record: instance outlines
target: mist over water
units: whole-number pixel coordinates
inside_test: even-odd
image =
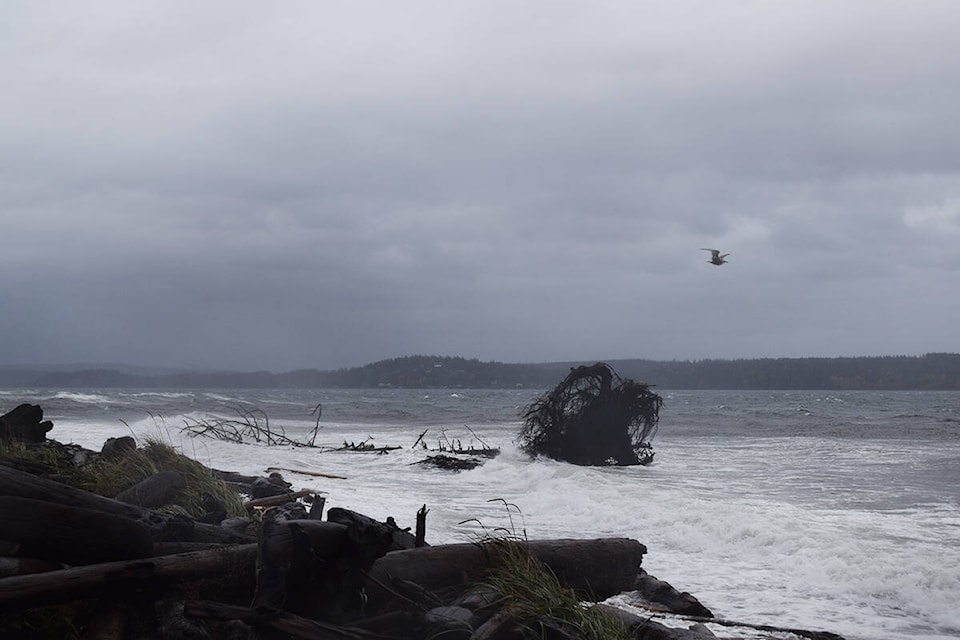
[[[522,409],[540,393],[534,390],[362,390],[159,392],[0,390],[0,411],[24,401],[39,403],[55,426],[49,437],[99,450],[104,438],[129,435],[162,439],[212,467],[254,474],[276,467],[343,475],[344,481],[283,472],[296,487],[326,491],[327,505],[351,508],[380,519],[393,516],[402,527],[413,526],[416,510],[427,504],[429,543],[472,541],[484,533],[504,530],[532,538],[622,536],[638,539],[649,547],[642,566],[650,573],[694,594],[720,617],[757,623],[834,631],[850,638],[951,638],[960,636],[960,553],[955,544],[960,532],[960,392],[741,392],[665,391],[654,464],[648,467],[586,468],[548,460],[530,461],[514,447]],[[182,434],[184,421],[237,416],[237,407],[257,407],[290,438],[304,439],[316,426],[315,406],[323,407],[316,444],[331,448],[368,439],[376,445],[403,447],[386,455],[229,443]],[[426,453],[410,447],[424,430],[429,447],[445,441],[502,447],[501,456],[472,471],[454,473],[416,464]]]

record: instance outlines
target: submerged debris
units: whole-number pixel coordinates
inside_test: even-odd
[[[548,393],[542,396],[526,409],[519,441],[521,449],[533,456],[541,455],[581,465],[625,465],[650,464],[654,454],[650,442],[657,428],[662,397],[650,390],[649,385],[620,378],[606,362],[573,368],[563,381]]]
[[[441,454],[430,456],[413,464],[434,466],[445,470],[460,471],[473,469],[483,464],[484,460],[474,457],[461,457],[453,455]]]
[[[500,449],[489,445],[468,426],[464,425],[480,446],[476,448],[471,441],[465,448],[460,439],[451,440],[447,437],[446,432],[442,431],[436,448],[429,448],[424,438],[429,430],[424,430],[419,436],[412,447],[416,449],[419,445],[422,451],[435,453],[414,464],[433,466],[441,469],[457,471],[468,470],[475,468],[483,464],[485,460],[497,457],[500,453]]]
[[[372,436],[360,442],[349,442],[344,441],[342,447],[333,450],[338,451],[346,451],[372,453],[376,453],[380,455],[388,454],[391,451],[401,449],[401,446],[378,446],[372,443]]]

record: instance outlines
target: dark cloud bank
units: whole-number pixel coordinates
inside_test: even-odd
[[[466,3],[354,3],[339,7],[299,1],[279,8],[259,3],[6,3],[0,33],[0,306],[1,363],[121,362],[154,366],[275,371],[352,366],[408,354],[445,354],[509,362],[885,355],[956,351],[960,316],[960,123],[960,7],[953,2],[717,3],[674,2]],[[701,246],[730,251],[730,264],[714,268]]]

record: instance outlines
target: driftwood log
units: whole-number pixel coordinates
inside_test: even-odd
[[[703,640],[710,637],[697,629],[706,624],[780,634],[788,634],[814,640],[844,640],[843,636],[831,632],[767,625],[761,625],[718,618],[673,614],[669,614],[673,620],[682,620],[696,623],[689,629],[666,626],[653,620],[651,616],[642,616],[600,602],[594,606],[619,619],[637,640]],[[662,616],[664,612],[654,612]]]
[[[226,545],[218,549],[146,559],[103,563],[28,575],[14,576],[0,579],[0,611],[16,610],[83,599],[112,593],[119,594],[157,584],[171,583],[199,577],[236,575],[237,579],[252,579],[254,562],[257,551],[257,543],[242,545]]]
[[[290,638],[308,640],[330,639],[379,640],[391,637],[383,635],[378,627],[408,630],[417,624],[416,617],[400,612],[381,618],[372,618],[354,621],[347,625],[333,624],[286,613],[264,612],[249,608],[208,601],[187,601],[184,607],[185,616],[198,619],[237,620],[256,627],[268,627],[285,634]]]
[[[127,627],[129,614],[127,608],[123,602],[106,599],[98,602],[84,631],[83,640],[123,640],[125,631]]]
[[[2,465],[0,465],[0,496],[13,496],[86,509],[119,516],[141,523],[149,529],[154,540],[158,541],[171,540],[205,542],[236,543],[249,542],[253,538],[217,526],[162,514],[83,490],[71,487]]]
[[[0,579],[0,610],[18,609],[67,601],[154,583],[179,581],[231,572],[238,579],[253,580],[258,544],[224,545],[215,549],[145,559],[104,563],[17,576]],[[630,589],[645,548],[641,543],[631,539],[610,538],[593,540],[551,540],[526,542],[530,551],[550,568],[565,584],[595,598],[602,599]],[[479,544],[453,544],[392,552],[376,561],[370,571],[366,587],[370,607],[386,604],[395,595],[381,586],[400,580],[416,583],[429,590],[458,590],[478,579],[495,563],[495,553]],[[336,523],[296,520],[297,535],[307,535],[318,541],[318,546],[341,545],[341,529]],[[292,540],[283,543],[283,534],[273,540],[276,545],[295,544]]]
[[[62,563],[34,558],[18,557],[0,557],[0,579],[12,576],[39,573],[56,570],[64,568]]]
[[[672,613],[696,616],[702,618],[713,618],[713,613],[688,592],[680,592],[668,583],[650,575],[641,569],[638,573],[634,589],[645,599],[650,602],[663,607]]]
[[[48,420],[43,420],[43,411],[40,406],[24,403],[0,417],[0,439],[11,439],[34,443],[42,443],[46,439],[46,435],[53,427],[53,423]]]
[[[276,611],[284,609],[299,614],[323,610],[338,593],[342,585],[335,575],[337,566],[343,557],[349,553],[348,527],[338,523],[294,517],[280,509],[272,509],[265,514],[259,530],[259,546],[256,565],[256,590],[253,600],[253,607],[265,611]]]
[[[139,521],[100,511],[20,497],[0,496],[0,539],[16,542],[21,545],[21,552],[29,557],[58,561],[73,565],[147,557],[151,552],[153,540],[149,529]]]
[[[244,503],[244,507],[249,510],[258,507],[266,507],[277,506],[289,503],[295,502],[301,498],[311,496],[316,500],[319,492],[311,490],[299,490],[299,491],[249,500]]]
[[[632,590],[646,547],[638,541],[625,538],[605,538],[584,540],[567,539],[530,541],[524,542],[532,555],[545,564],[558,578],[562,584],[574,589],[586,599],[602,600],[625,591]],[[370,607],[384,606],[394,596],[380,585],[389,585],[397,579],[413,582],[430,591],[443,592],[459,589],[482,578],[497,561],[495,548],[484,544],[464,543],[411,549],[391,552],[374,563],[366,589]]]

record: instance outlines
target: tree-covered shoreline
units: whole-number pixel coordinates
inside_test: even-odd
[[[182,389],[223,388],[549,388],[566,375],[570,368],[593,363],[582,361],[543,363],[506,363],[447,356],[414,355],[384,360],[358,367],[324,371],[308,369],[279,373],[265,371],[243,372],[191,371],[153,373],[140,371],[126,371],[119,367],[77,368],[57,371],[7,367],[0,369],[0,388],[159,388]],[[803,389],[826,390],[960,390],[960,353],[932,353],[919,356],[876,356],[824,358],[766,358],[758,359],[662,361],[639,359],[606,360],[621,375],[665,389]]]

